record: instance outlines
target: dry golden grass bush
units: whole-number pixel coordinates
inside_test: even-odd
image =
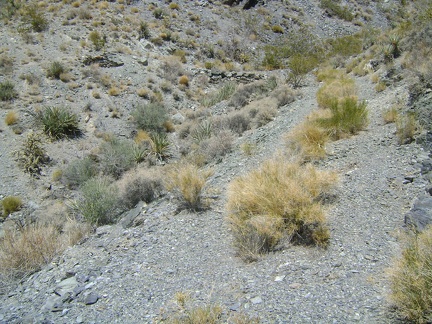
[[[428,227],[425,231],[419,234],[412,234],[407,238],[405,247],[400,258],[396,260],[390,272],[391,286],[391,291],[390,298],[402,316],[410,322],[415,323],[429,323],[432,315],[432,227]]]
[[[395,123],[399,116],[399,110],[397,106],[393,106],[388,109],[384,111],[383,115],[383,119],[386,124],[391,123]]]
[[[303,161],[311,161],[324,158],[326,154],[325,146],[329,139],[327,131],[312,120],[307,120],[297,126],[285,136],[285,141],[288,153],[292,152],[300,157]]]
[[[5,120],[5,124],[9,126],[12,125],[16,124],[18,121],[18,114],[14,111],[9,111],[6,115]]]
[[[204,198],[205,187],[208,179],[212,174],[212,170],[201,169],[190,163],[181,162],[167,167],[166,176],[164,179],[165,188],[174,194],[181,204],[180,208],[185,208],[194,211],[198,211],[207,208],[207,202]]]
[[[76,244],[91,231],[88,224],[79,222],[73,218],[68,216],[68,212],[66,207],[63,203],[55,202],[53,205],[45,209],[36,223],[31,223],[25,226],[5,226],[4,236],[0,240],[0,274],[10,276],[14,276],[18,277],[26,275],[38,270],[43,266],[50,262],[52,258],[69,246]]]
[[[318,90],[317,95],[317,99],[318,105],[322,108],[330,108],[335,100],[340,100],[346,98],[352,98],[357,99],[356,95],[357,93],[354,80],[346,76],[342,76],[334,79],[328,79],[322,87]]]
[[[415,114],[411,113],[406,114],[400,114],[396,119],[396,133],[398,140],[398,144],[408,144],[415,140],[414,139],[416,134],[419,130],[420,126],[416,118]]]
[[[298,163],[290,163],[281,158],[274,158],[263,163],[261,167],[233,180],[228,189],[228,221],[234,234],[234,243],[238,250],[240,256],[246,260],[255,260],[260,253],[272,251],[284,237],[298,243],[321,245],[325,246],[329,240],[329,232],[326,225],[325,214],[321,199],[333,189],[337,182],[336,174],[326,171],[320,171],[310,164],[302,165]]]

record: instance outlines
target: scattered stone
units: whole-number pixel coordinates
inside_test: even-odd
[[[55,293],[59,296],[63,296],[68,293],[73,293],[74,289],[78,284],[78,283],[75,277],[70,277],[60,282],[54,290]]]
[[[297,289],[301,287],[301,284],[299,283],[293,283],[288,286],[292,289]]]
[[[94,304],[98,301],[99,297],[97,293],[92,292],[85,298],[84,303],[86,305],[90,305]]]
[[[120,223],[123,228],[126,228],[131,227],[134,222],[135,218],[136,218],[140,215],[145,204],[143,201],[139,202],[135,208],[124,213],[121,219]]]
[[[285,276],[286,275],[279,275],[281,276],[276,276],[274,280],[276,282],[280,282],[284,280]]]
[[[42,307],[42,311],[45,311],[58,312],[63,310],[63,302],[61,297],[55,295],[51,295],[53,296],[50,296]]]
[[[262,302],[262,298],[258,296],[251,299],[252,304],[256,305],[257,304],[261,304]]]

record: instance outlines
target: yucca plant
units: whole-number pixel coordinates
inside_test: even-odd
[[[192,139],[197,143],[199,143],[204,140],[210,138],[212,135],[212,125],[211,121],[207,120],[205,120],[195,128],[192,130],[191,135]]]
[[[155,133],[150,136],[151,138],[150,144],[151,146],[151,154],[155,156],[156,156],[157,159],[162,160],[166,159],[169,155],[169,149],[170,143],[166,134],[164,133]]]
[[[46,134],[55,139],[59,139],[65,137],[78,135],[80,132],[78,126],[78,117],[67,109],[63,107],[47,107],[44,111],[40,112],[38,117],[43,126],[43,130]]]
[[[42,141],[39,135],[34,133],[29,133],[21,148],[13,153],[14,154],[18,163],[24,170],[24,171],[34,175],[40,174],[41,170],[41,166],[49,161],[49,157],[48,157],[44,148],[42,145]]]

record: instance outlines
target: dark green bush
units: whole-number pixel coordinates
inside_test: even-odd
[[[148,25],[147,23],[142,21],[140,24],[139,31],[139,39],[149,39],[151,35],[149,29]]]
[[[47,71],[47,77],[51,78],[60,79],[60,75],[65,72],[65,68],[62,63],[58,62],[59,61],[54,61],[49,67]]]
[[[94,45],[96,50],[98,51],[102,49],[105,46],[106,42],[106,38],[104,34],[102,37],[98,31],[91,31],[89,35],[89,39],[93,44]]]
[[[297,55],[292,56],[289,61],[288,66],[290,70],[287,81],[295,88],[301,87],[303,85],[306,74],[310,72],[314,68],[318,65],[318,60],[313,56],[307,56],[299,54],[295,54]]]
[[[93,158],[89,157],[84,158],[75,160],[68,164],[68,165],[64,171],[62,176],[66,185],[67,185],[71,188],[76,188],[83,184],[88,180],[93,177],[97,175],[98,171],[97,164]]]
[[[8,101],[13,99],[17,97],[18,94],[17,93],[15,90],[14,85],[11,81],[5,81],[1,83],[0,84],[0,99],[3,101]]]
[[[3,213],[3,217],[5,217],[14,212],[20,209],[23,203],[22,202],[21,198],[20,198],[16,196],[6,196],[2,201]]]
[[[73,136],[77,136],[80,132],[78,126],[78,117],[67,109],[63,107],[46,107],[45,110],[39,113],[38,118],[43,126],[43,130],[46,134],[55,139],[59,139],[64,137]]]
[[[43,14],[36,5],[29,5],[24,8],[24,11],[22,16],[22,20],[25,26],[24,29],[28,30],[30,29],[34,31],[35,32],[40,32],[44,31],[48,29],[48,21]]]
[[[152,103],[138,106],[132,114],[134,121],[139,129],[142,129],[152,133],[158,133],[164,131],[164,124],[168,119],[167,110],[163,104],[155,102],[156,103]]]

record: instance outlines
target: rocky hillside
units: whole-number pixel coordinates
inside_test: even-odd
[[[0,225],[0,323],[159,323],[211,323],[210,316],[222,323],[328,323],[332,322],[393,323],[403,320],[392,307],[388,271],[400,251],[399,240],[404,227],[404,217],[418,197],[428,205],[429,171],[431,62],[428,58],[428,27],[414,31],[416,6],[400,1],[157,1],[117,1],[1,1],[0,64],[0,120],[0,198],[4,207]],[[329,236],[321,246],[298,244],[303,231],[281,237],[270,249],[246,257],[235,243],[235,231],[228,220],[233,181],[258,169],[271,157],[296,162],[298,153],[286,135],[324,110],[318,89],[329,86],[325,92],[332,93],[332,73],[343,73],[341,84],[353,85],[351,99],[367,106],[367,121],[361,129],[347,133],[329,131],[318,155],[303,157],[300,163],[337,175],[338,181],[330,192],[315,198],[323,203]],[[178,185],[183,165],[191,166],[190,183]],[[192,201],[187,195],[201,180],[204,187]],[[419,222],[415,214],[410,223]]]

